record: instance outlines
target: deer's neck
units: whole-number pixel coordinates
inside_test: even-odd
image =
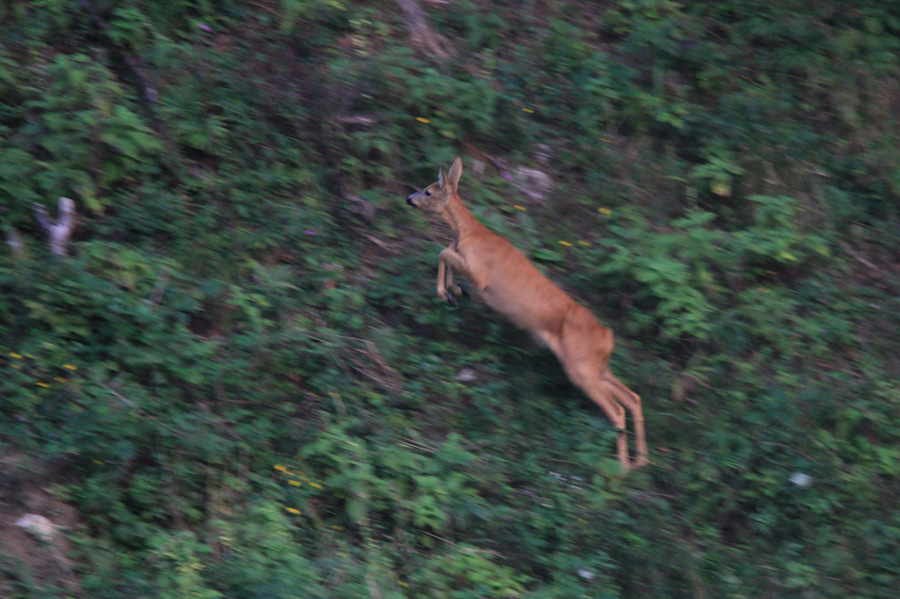
[[[457,241],[462,238],[469,236],[484,228],[470,212],[463,203],[459,195],[454,194],[447,203],[440,214],[451,227]]]

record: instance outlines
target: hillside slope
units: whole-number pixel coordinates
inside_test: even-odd
[[[277,597],[470,598],[889,597],[900,574],[900,256],[898,252],[900,177],[900,9],[888,4],[736,1],[504,2],[150,0],[12,1],[0,7],[0,214],[8,241],[0,253],[0,590],[3,597]],[[622,478],[613,454],[615,432],[597,408],[571,386],[552,356],[473,298],[452,309],[433,296],[437,258],[448,232],[402,202],[459,154],[467,165],[459,191],[478,218],[514,243],[617,333],[613,370],[643,398],[652,465]],[[59,196],[73,198],[79,218],[65,258],[51,255],[32,203],[55,207]],[[37,512],[55,522],[67,545],[40,542],[14,526],[20,515]]]

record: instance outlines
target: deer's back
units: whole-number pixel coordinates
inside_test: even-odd
[[[472,270],[487,273],[486,285],[479,290],[487,304],[522,328],[542,337],[546,333],[558,335],[569,312],[581,310],[587,311],[545,276],[518,250],[505,239],[486,230],[487,233],[459,241],[458,251],[464,255]]]

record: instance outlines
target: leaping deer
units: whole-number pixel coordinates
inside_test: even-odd
[[[461,295],[462,291],[453,279],[456,270],[471,281],[487,304],[549,347],[557,357],[571,381],[602,409],[619,432],[617,439],[617,457],[626,471],[631,468],[626,433],[626,410],[632,414],[637,453],[633,466],[640,467],[648,463],[641,398],[619,381],[609,370],[609,359],[614,347],[613,332],[599,323],[590,310],[579,304],[547,278],[518,250],[502,237],[495,234],[479,222],[464,205],[458,193],[458,184],[463,170],[461,158],[457,157],[446,176],[440,168],[438,181],[407,197],[408,205],[439,214],[452,228],[455,239],[439,256],[437,291],[439,297],[455,305],[453,294]]]

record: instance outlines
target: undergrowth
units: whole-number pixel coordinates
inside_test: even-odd
[[[414,44],[398,2],[46,1],[6,3],[0,10],[0,215],[6,235],[23,241],[0,256],[0,504],[12,514],[21,482],[39,484],[78,510],[67,531],[78,592],[90,597],[592,597],[888,597],[900,572],[900,415],[897,238],[900,165],[897,161],[900,12],[891,4],[627,1],[603,4],[464,1],[426,6],[430,25],[456,52],[443,62]],[[599,411],[570,385],[550,354],[471,299],[452,309],[432,297],[437,254],[448,239],[401,201],[413,188],[431,183],[458,153],[466,160],[460,192],[478,217],[523,250],[618,333],[613,368],[644,400],[652,464],[623,478],[612,455],[615,433]],[[31,203],[54,204],[58,195],[76,199],[80,221],[67,258],[50,256]],[[66,596],[74,592],[64,573],[38,581],[13,553],[0,558],[0,589],[5,597]],[[545,198],[522,193],[517,165],[543,170],[555,183]]]

